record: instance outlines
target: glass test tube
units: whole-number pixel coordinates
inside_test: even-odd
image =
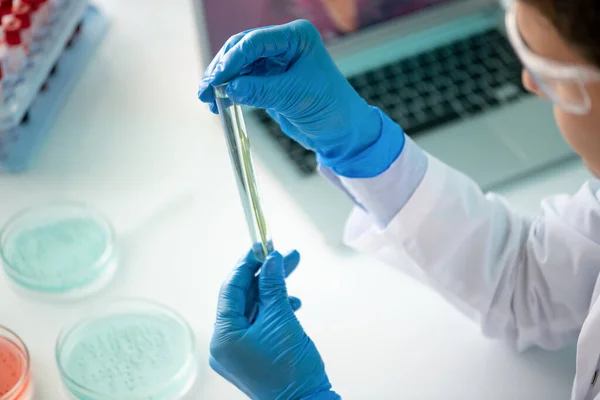
[[[4,20],[9,18],[11,16],[12,12],[13,3],[12,0],[0,0],[0,23],[3,23]]]
[[[255,257],[260,261],[264,261],[267,255],[274,250],[273,243],[268,231],[258,191],[249,142],[242,112],[241,106],[232,102],[225,93],[226,84],[214,87],[216,98],[216,102],[226,138],[229,153],[241,200],[253,245],[252,246]]]
[[[6,80],[11,87],[21,81],[23,71],[27,63],[27,56],[24,47],[21,35],[21,23],[17,18],[12,18],[3,23],[3,27],[5,35],[6,52],[2,61]]]
[[[21,37],[23,46],[26,53],[29,54],[30,47],[32,43],[33,32],[32,23],[32,19],[37,11],[35,10],[29,5],[23,2],[16,4],[13,8],[13,13],[16,18],[20,21],[21,25]]]
[[[42,22],[42,8],[43,4],[47,4],[47,2],[42,3],[42,1],[38,0],[21,0],[21,4],[25,4],[29,6],[31,11],[31,31],[32,41],[30,44],[30,52],[32,53],[36,53],[40,51],[39,41],[43,39],[41,34]],[[35,50],[31,50],[33,48]]]

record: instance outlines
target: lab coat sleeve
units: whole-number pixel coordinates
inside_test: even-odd
[[[356,205],[369,213],[379,226],[383,227],[387,225],[406,203],[420,184],[426,172],[428,160],[426,153],[407,136],[405,136],[405,141],[402,151],[385,172],[372,178],[356,179],[346,179],[337,175],[329,168],[319,166],[319,172],[332,183],[345,193]],[[386,115],[382,113],[382,129],[381,136],[405,135],[401,128]],[[349,186],[360,195],[360,201],[349,191],[344,182],[349,182]]]
[[[589,181],[574,196],[556,196],[543,201],[540,214],[533,219],[519,215],[500,197],[494,194],[483,194],[473,181],[429,155],[425,175],[418,186],[387,225],[377,215],[382,208],[368,180],[337,177],[360,206],[355,209],[347,224],[346,242],[359,250],[373,254],[390,264],[402,268],[408,265],[406,253],[418,267],[421,279],[441,293],[445,298],[466,314],[480,323],[486,336],[507,338],[520,350],[536,345],[549,349],[556,349],[575,341],[589,309],[600,263],[600,204],[598,200],[599,181]],[[394,194],[387,193],[381,201],[387,203]],[[397,171],[391,168],[383,174],[393,175]]]

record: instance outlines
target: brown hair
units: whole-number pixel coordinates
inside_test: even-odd
[[[561,36],[575,47],[578,53],[590,62],[600,67],[600,0],[520,0],[531,5],[540,11],[555,27]]]

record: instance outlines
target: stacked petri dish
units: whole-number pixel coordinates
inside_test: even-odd
[[[67,398],[78,400],[182,400],[192,389],[196,380],[198,365],[194,334],[185,320],[171,309],[157,303],[141,300],[123,300],[112,303],[104,309],[64,330],[59,337],[56,346],[56,359]]]
[[[30,362],[29,353],[23,341],[13,332],[7,328],[0,326],[0,400],[33,400],[33,385],[30,376]]]
[[[71,203],[56,203],[27,209],[17,214],[6,223],[0,236],[0,252],[5,272],[19,293],[33,295],[44,300],[48,298],[66,300],[76,299],[92,294],[104,287],[112,278],[117,270],[118,262],[116,251],[114,230],[106,218],[99,212],[83,204]]]

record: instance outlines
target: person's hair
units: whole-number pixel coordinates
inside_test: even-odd
[[[538,9],[555,27],[561,36],[568,42],[573,45],[578,53],[588,61],[600,68],[600,0],[520,0]]]

